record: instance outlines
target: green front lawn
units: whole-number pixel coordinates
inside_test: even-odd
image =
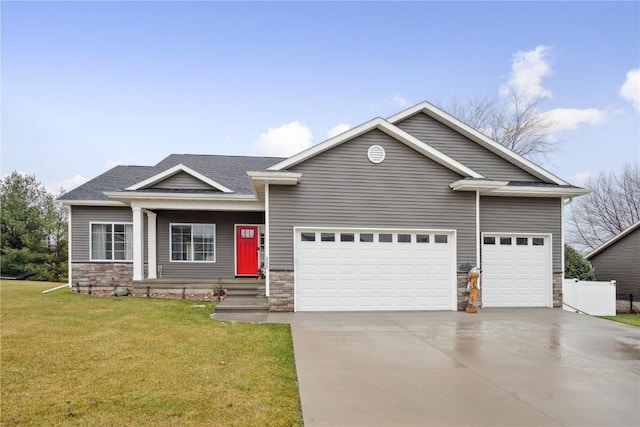
[[[640,314],[622,314],[614,316],[601,316],[603,318],[619,322],[624,323],[638,327],[640,327]]]
[[[135,298],[102,298],[73,294],[66,288],[44,295],[41,291],[57,285],[49,283],[2,281],[0,285],[1,330],[0,425],[16,425],[163,426],[283,426],[302,425],[291,337],[289,325],[263,325],[217,322],[209,318],[214,303],[205,303],[205,307],[192,307],[203,303],[191,301]]]

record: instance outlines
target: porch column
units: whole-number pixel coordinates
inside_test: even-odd
[[[133,217],[133,280],[143,280],[144,264],[144,218],[142,209],[139,207],[132,207]]]
[[[156,221],[157,215],[151,211],[145,210],[147,217],[148,261],[148,272],[147,279],[157,279],[157,272],[156,237]]]

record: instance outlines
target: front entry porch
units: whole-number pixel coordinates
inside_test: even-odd
[[[133,296],[144,297],[162,297],[201,300],[216,300],[218,291],[224,290],[225,297],[216,307],[216,312],[265,312],[269,311],[268,300],[265,295],[265,280],[253,278],[184,279],[146,279],[132,282]]]

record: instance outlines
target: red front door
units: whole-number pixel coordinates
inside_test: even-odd
[[[258,262],[259,234],[259,230],[258,226],[236,226],[236,253],[237,275],[258,275]]]

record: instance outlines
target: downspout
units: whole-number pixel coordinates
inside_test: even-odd
[[[564,211],[572,202],[574,198],[566,198],[568,199],[560,198],[561,208],[561,268],[564,281],[565,267],[565,225],[564,223],[565,219]]]
[[[476,222],[475,220],[476,226],[476,266],[480,269],[480,254],[481,246],[480,239],[481,241],[480,232],[480,193],[476,189],[475,193],[476,197]]]

